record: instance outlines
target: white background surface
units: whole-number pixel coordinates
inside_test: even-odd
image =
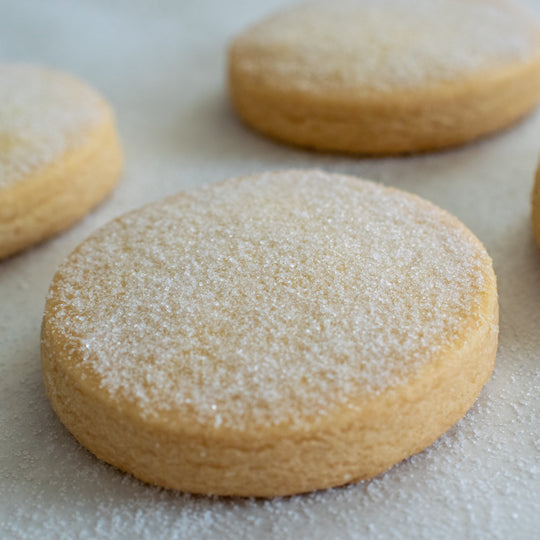
[[[540,410],[540,259],[530,230],[529,199],[540,143],[540,112],[508,131],[461,149],[418,157],[364,159],[313,154],[273,143],[245,129],[228,109],[224,84],[225,46],[234,33],[285,1],[165,1],[161,2],[40,0],[15,2],[0,0],[0,60],[28,60],[70,71],[96,87],[113,103],[125,149],[126,166],[121,185],[108,200],[71,230],[38,247],[0,263],[0,538],[405,538],[537,538],[540,527],[539,476],[540,434],[538,418]],[[195,497],[147,486],[101,462],[83,449],[61,425],[49,406],[40,378],[39,333],[45,295],[54,271],[63,258],[95,228],[119,214],[182,189],[244,173],[289,167],[316,167],[363,176],[419,194],[458,216],[486,245],[498,274],[501,314],[500,343],[495,373],[470,413],[432,447],[372,481],[310,495],[265,501]]]

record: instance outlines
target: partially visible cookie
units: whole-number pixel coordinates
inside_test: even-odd
[[[373,154],[391,154],[434,150],[462,144],[505,127],[529,112],[540,100],[540,29],[534,19],[512,0],[318,0],[303,3],[276,14],[246,30],[233,41],[229,51],[229,84],[231,100],[239,116],[248,124],[268,135],[286,142],[321,150]]]
[[[537,243],[540,249],[540,164],[537,169],[536,175],[535,182],[532,195],[532,218],[533,230]]]
[[[122,164],[122,157],[112,111],[105,101],[93,90],[69,75],[33,65],[17,64],[0,64],[0,258],[8,256],[48,237],[67,227],[86,213],[109,193],[117,182]]]
[[[316,171],[287,171],[240,178],[170,197],[114,220],[82,243],[56,272],[47,300],[42,330],[42,367],[46,389],[57,415],[78,440],[100,458],[150,483],[191,492],[251,496],[288,495],[370,478],[431,443],[468,411],[493,369],[498,333],[497,286],[490,259],[480,242],[455,218],[419,197],[355,178]]]

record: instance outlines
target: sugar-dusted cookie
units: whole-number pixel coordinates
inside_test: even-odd
[[[510,0],[317,0],[289,8],[251,27],[234,40],[229,51],[229,87],[233,106],[244,121],[269,136],[291,143],[322,150],[375,154],[389,154],[434,150],[461,144],[507,126],[531,110],[540,99],[540,29],[532,17]]]
[[[0,258],[10,255],[50,236],[70,225],[97,204],[116,184],[121,167],[122,158],[111,109],[97,93],[71,76],[36,66],[20,64],[0,64]]]
[[[539,249],[540,247],[540,164],[537,169],[536,175],[535,182],[532,195],[532,216],[533,230]]]
[[[74,436],[98,457],[150,483],[191,492],[251,496],[286,495],[348,483],[373,476],[426,447],[463,416],[475,400],[493,369],[498,333],[498,305],[495,279],[490,258],[479,241],[456,219],[430,203],[415,196],[355,178],[315,171],[288,171],[241,178],[173,196],[114,220],[81,244],[57,271],[48,295],[42,329],[42,369],[47,392],[57,414]]]

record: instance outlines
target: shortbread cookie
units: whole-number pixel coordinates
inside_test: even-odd
[[[0,64],[0,258],[13,254],[58,232],[80,218],[107,195],[117,182],[121,166],[122,158],[111,109],[97,93],[68,75],[36,66],[16,64]]]
[[[507,126],[531,110],[540,99],[540,28],[530,16],[511,0],[320,0],[299,4],[260,22],[237,37],[229,49],[229,84],[232,103],[241,118],[261,132],[286,142],[322,150],[375,154],[388,154],[435,150],[461,144]]]
[[[312,171],[288,171],[234,179],[209,187],[173,196],[116,219],[83,242],[57,271],[48,296],[42,330],[42,368],[47,391],[57,415],[78,440],[100,458],[148,482],[189,492],[250,496],[286,495],[353,482],[379,474],[404,458],[425,448],[465,414],[492,373],[498,334],[498,308],[495,278],[490,258],[478,240],[454,217],[416,196],[351,177]]]
[[[537,244],[540,249],[540,165],[539,165],[536,173],[536,177],[532,197],[532,215],[533,229]]]

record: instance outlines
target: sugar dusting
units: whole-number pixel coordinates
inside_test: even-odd
[[[37,66],[22,64],[0,64],[0,188],[13,183],[61,156],[64,152],[80,144],[84,139],[85,131],[102,121],[104,113],[103,102],[97,94],[68,75],[48,70]]]
[[[378,90],[413,87],[431,82],[444,82],[488,69],[530,59],[539,52],[539,27],[520,7],[508,0],[482,1],[472,0],[335,0],[306,2],[283,11],[249,29],[238,38],[235,44],[238,66],[246,73],[273,84],[278,76],[280,83],[302,90],[317,88],[348,88]]]
[[[97,374],[112,397],[119,394],[138,405],[142,416],[153,416],[166,409],[190,413],[202,422],[239,427],[261,423],[278,423],[327,413],[332,405],[400,381],[451,343],[465,324],[479,324],[478,303],[484,287],[483,267],[491,264],[488,256],[456,221],[425,201],[367,182],[316,171],[288,171],[228,182],[176,196],[126,215],[103,228],[81,246],[60,269],[54,296],[59,301],[50,317],[53,327],[66,338],[66,346],[82,351],[85,366]]]

